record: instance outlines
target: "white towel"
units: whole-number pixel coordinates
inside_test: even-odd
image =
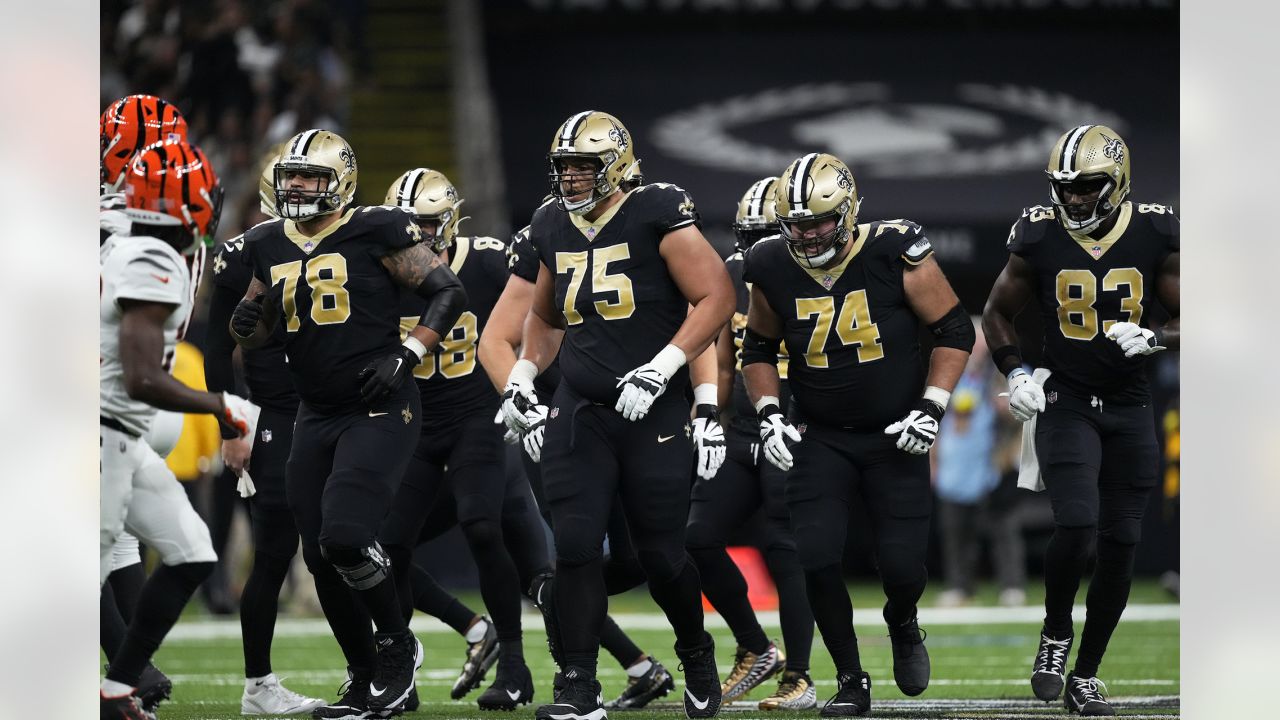
[[[1029,420],[1023,423],[1022,433],[1021,454],[1018,481],[1018,487],[1036,492],[1042,492],[1045,488],[1041,474],[1037,456],[1035,440],[1036,432],[1036,425],[1039,412]],[[1032,380],[1042,386],[1051,375],[1051,371],[1045,368],[1036,368],[1032,375]]]

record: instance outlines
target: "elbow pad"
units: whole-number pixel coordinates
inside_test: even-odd
[[[967,352],[971,352],[976,340],[976,333],[969,317],[961,304],[957,304],[941,318],[927,326],[935,338],[935,346],[953,348]]]
[[[741,361],[743,366],[761,362],[778,365],[778,356],[781,344],[781,338],[768,338],[755,332],[749,325],[745,331],[742,347],[742,356]]]
[[[467,296],[459,279],[447,266],[440,265],[430,271],[415,291],[417,295],[426,299],[428,304],[419,322],[443,337],[451,330],[464,310],[468,301]]]

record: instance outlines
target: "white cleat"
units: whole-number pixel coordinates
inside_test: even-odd
[[[241,701],[241,715],[297,715],[307,713],[326,704],[323,699],[307,697],[290,690],[282,685],[277,677],[273,673],[261,678],[247,682]]]

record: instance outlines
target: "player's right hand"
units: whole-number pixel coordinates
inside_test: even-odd
[[[249,417],[253,404],[246,399],[230,393],[222,392],[222,410],[215,415],[218,422],[222,439],[228,440],[242,437],[249,433]]]
[[[1008,382],[1009,392],[1009,408],[1013,417],[1021,422],[1026,422],[1040,412],[1046,409],[1046,399],[1042,386],[1033,380],[1031,376],[1024,370],[1020,368],[1013,371],[1009,376]]]
[[[521,380],[511,379],[504,389],[501,408],[504,420],[508,428],[522,435],[529,429],[530,421],[528,414],[532,408],[538,404],[538,398],[531,384]]]
[[[787,445],[788,440],[794,443],[801,441],[802,437],[798,430],[788,421],[781,411],[780,407],[774,404],[767,404],[758,411],[759,431],[766,459],[777,468],[786,472],[793,466],[793,457]]]
[[[522,444],[525,451],[533,462],[540,463],[542,449],[545,430],[545,425],[548,415],[548,406],[540,404],[536,404],[526,414],[526,419],[529,423],[528,429],[522,434]]]
[[[263,305],[264,295],[260,294],[252,300],[243,299],[238,303],[232,315],[231,326],[234,332],[242,338],[247,338],[253,335],[263,314]]]

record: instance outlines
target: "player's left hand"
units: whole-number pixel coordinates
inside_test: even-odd
[[[548,405],[536,404],[525,413],[525,418],[528,423],[528,427],[521,435],[521,441],[525,451],[533,462],[540,463],[542,449],[545,430],[545,425],[548,415]]]
[[[620,379],[616,387],[623,388],[615,405],[615,410],[628,420],[633,421],[641,420],[646,416],[654,401],[663,394],[670,379],[651,363],[647,363],[632,370]]]
[[[412,372],[419,362],[418,356],[408,347],[401,345],[393,352],[379,360],[370,361],[358,374],[357,379],[363,382],[361,389],[361,397],[366,404],[371,406],[379,402],[397,388]]]
[[[901,450],[914,455],[922,455],[930,450],[938,434],[939,422],[945,411],[937,402],[922,399],[918,407],[910,412],[907,416],[885,428],[884,433],[888,435],[898,435],[896,447]]]
[[[515,445],[521,442],[520,433],[512,429],[505,426],[505,414],[502,408],[500,407],[495,417],[493,422],[499,425],[503,425],[505,431],[503,437],[504,443],[508,445]]]
[[[1129,322],[1117,322],[1107,330],[1106,336],[1118,344],[1124,353],[1126,358],[1131,358],[1137,355],[1149,355],[1165,349],[1165,347],[1159,345],[1154,332]]]
[[[697,406],[696,416],[692,423],[692,437],[697,455],[697,476],[705,480],[712,480],[726,459],[727,447],[723,428],[718,421],[718,410],[714,405],[701,404]]]
[[[248,468],[251,451],[250,443],[246,437],[224,440],[221,444],[221,453],[224,465],[238,475]]]

